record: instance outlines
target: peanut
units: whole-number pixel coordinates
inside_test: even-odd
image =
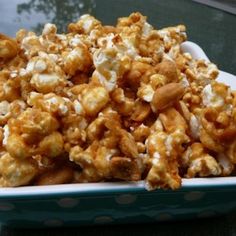
[[[151,107],[154,112],[156,112],[160,110],[162,110],[173,105],[176,102],[183,96],[185,89],[182,84],[178,83],[170,83],[166,85],[157,89],[154,94],[153,98],[151,102]]]

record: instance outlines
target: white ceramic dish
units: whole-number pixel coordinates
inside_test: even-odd
[[[236,209],[236,177],[218,177],[216,178],[205,178],[183,179],[182,188],[177,191],[169,191],[157,190],[149,193],[145,190],[143,181],[136,182],[102,183],[80,184],[70,184],[50,186],[40,186],[9,188],[0,188],[0,221],[4,224],[10,224],[16,227],[28,227],[59,226],[64,225],[69,226],[95,224],[124,223],[144,222],[174,220],[198,217],[206,217],[218,214],[223,214],[232,210]],[[209,60],[204,52],[197,44],[190,42],[186,42],[182,44],[182,50],[189,53],[195,58]],[[221,70],[217,81],[224,82],[236,90],[236,77]]]

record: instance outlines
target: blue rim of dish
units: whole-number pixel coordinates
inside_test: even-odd
[[[170,194],[178,192],[184,192],[192,190],[195,191],[200,189],[210,191],[218,191],[221,189],[227,189],[231,190],[234,188],[236,191],[236,177],[217,177],[213,178],[205,178],[183,179],[181,188],[175,191],[171,190],[164,190],[160,189],[153,191],[146,191],[144,181],[133,182],[97,183],[89,183],[69,184],[42,186],[29,186],[12,188],[0,188],[0,200],[21,199],[38,199],[36,198],[44,199],[67,196],[76,196],[81,197],[92,196],[94,197],[121,194],[156,194]]]

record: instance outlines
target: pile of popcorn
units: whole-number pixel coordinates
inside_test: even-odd
[[[215,65],[206,61],[193,59],[189,53],[183,53],[180,46],[186,39],[185,25],[155,30],[140,13],[134,13],[127,17],[119,18],[116,26],[103,26],[100,21],[89,15],[84,15],[75,23],[68,24],[68,34],[58,34],[55,24],[46,24],[40,36],[22,29],[17,32],[15,40],[0,33],[0,187],[10,187],[28,185],[40,185],[112,181],[132,181],[145,180],[145,185],[148,190],[163,188],[178,189],[181,185],[181,177],[187,178],[211,176],[227,176],[232,174],[236,160],[236,93],[232,92],[228,86],[215,81],[219,71]]]

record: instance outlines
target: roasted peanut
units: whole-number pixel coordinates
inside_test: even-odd
[[[73,169],[69,168],[71,167],[61,167],[57,169],[48,171],[48,172],[43,173],[40,177],[36,180],[35,185],[50,185],[63,184],[70,183],[73,179]]]
[[[153,98],[151,102],[151,107],[154,112],[156,112],[164,109],[170,106],[171,106],[179,100],[183,95],[185,90],[183,86],[179,83],[170,83],[166,85],[157,89],[154,94]]]

